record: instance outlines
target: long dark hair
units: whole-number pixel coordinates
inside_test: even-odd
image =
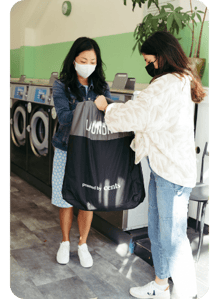
[[[77,56],[82,52],[88,50],[94,50],[97,58],[97,65],[95,70],[90,76],[88,82],[90,83],[92,78],[94,87],[94,92],[99,95],[104,93],[104,91],[107,85],[105,81],[105,76],[103,68],[104,63],[102,61],[101,56],[100,49],[98,45],[94,40],[87,37],[81,37],[75,40],[66,57],[62,65],[62,69],[60,73],[59,78],[65,85],[65,90],[66,94],[69,94],[69,89],[76,95],[77,100],[82,101],[82,97],[79,89],[77,84],[78,80],[76,71],[74,67],[74,61]]]
[[[188,76],[188,73],[192,75],[191,88],[191,93],[192,99],[195,103],[199,103],[204,99],[205,93],[203,88],[199,77],[196,72],[192,70],[189,64],[189,61],[182,48],[178,41],[171,33],[163,31],[158,31],[148,38],[143,44],[140,52],[144,54],[151,55],[155,55],[158,60],[158,67],[159,73],[150,81],[152,82],[157,78],[163,75],[168,73],[172,73],[179,74],[180,77],[183,77],[186,73]]]

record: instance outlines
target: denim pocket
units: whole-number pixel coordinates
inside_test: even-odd
[[[176,195],[181,196],[183,192],[185,187],[180,185],[174,184],[174,187]]]
[[[176,195],[181,196],[184,192],[184,196],[185,195],[189,197],[192,190],[192,188],[190,187],[181,186],[176,184],[173,185],[175,185],[175,189]]]

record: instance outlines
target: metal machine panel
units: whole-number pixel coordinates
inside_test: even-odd
[[[27,85],[11,83],[10,88],[10,108],[11,140],[10,153],[11,161],[22,169],[27,170],[26,152],[27,154],[27,136],[26,132],[27,114],[27,104],[26,102],[28,87]]]
[[[51,143],[52,137],[56,129],[57,123],[56,115],[54,105],[51,86],[37,85],[30,85],[28,94],[27,103],[28,101],[27,108],[29,119],[27,127],[28,134],[29,138],[28,149],[28,156],[27,163],[28,167],[27,171],[34,177],[47,185],[51,185],[52,163],[54,149]]]
[[[207,95],[204,100],[200,103],[198,105],[197,121],[196,125],[196,129],[195,144],[197,151],[197,182],[199,182],[200,178],[202,154],[203,154],[204,147],[206,142],[209,142],[209,99],[208,88],[205,88],[205,93],[206,91]],[[205,155],[204,169],[203,174],[203,179],[204,183],[209,183],[209,157]],[[188,216],[194,219],[196,219],[197,207],[197,202],[191,201],[190,202],[189,207]],[[206,210],[205,223],[209,225],[209,206],[208,204]]]

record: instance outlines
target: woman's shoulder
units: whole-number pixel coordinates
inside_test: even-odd
[[[164,74],[154,80],[154,82],[157,81],[163,82],[161,81],[167,82],[178,81],[180,77],[180,75],[176,73],[167,73],[165,74]]]
[[[61,81],[58,79],[56,79],[53,84],[53,87],[65,87],[65,84]]]
[[[192,79],[192,75],[191,72],[190,72],[186,70],[185,71],[185,72],[180,74],[180,73],[175,72],[164,75],[167,76],[168,81],[169,80],[175,81],[177,82],[182,81],[186,79],[186,80],[190,80]]]
[[[187,82],[191,81],[192,78],[190,73],[184,73],[180,74],[176,72],[172,73],[168,73],[161,76],[155,79],[152,83],[156,83],[157,82],[161,85],[163,89],[167,87],[168,85],[168,87],[173,84],[182,85],[182,82],[184,85],[186,81]]]
[[[58,79],[54,81],[53,86],[53,94],[65,93],[65,84],[61,81]]]

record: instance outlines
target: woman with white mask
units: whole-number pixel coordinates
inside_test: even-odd
[[[77,104],[82,101],[89,100],[94,101],[98,95],[103,95],[110,98],[111,97],[108,85],[105,81],[105,77],[103,69],[103,64],[99,47],[94,40],[86,37],[80,37],[73,44],[63,63],[59,79],[54,82],[53,87],[53,97],[59,123],[58,129],[51,142],[55,148],[55,152],[53,162],[52,185],[52,204],[59,207],[60,226],[62,231],[62,241],[58,250],[56,258],[58,263],[65,264],[69,263],[70,249],[70,233],[73,217],[73,207],[62,198],[62,187],[65,169],[68,142],[70,130],[73,118],[73,114]],[[78,255],[82,266],[87,268],[93,266],[93,260],[86,244],[93,216],[93,211],[87,211],[79,210],[77,219],[80,236],[78,246]]]

